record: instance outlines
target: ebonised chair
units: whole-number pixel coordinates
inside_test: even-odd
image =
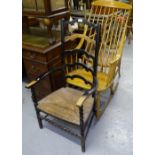
[[[41,75],[30,83],[26,85],[26,88],[30,88],[32,93],[32,97],[34,104],[39,125],[40,128],[43,128],[43,120],[63,130],[80,139],[82,151],[85,152],[85,140],[89,130],[90,126],[95,115],[95,104],[97,83],[96,76],[96,70],[98,54],[98,47],[96,47],[96,51],[95,56],[90,55],[90,54],[82,49],[64,50],[65,36],[65,26],[72,23],[77,22],[77,20],[71,21],[73,22],[63,21],[61,22],[62,30],[61,38],[62,44],[62,61],[63,65],[59,68],[51,68],[51,70]],[[59,89],[51,93],[42,99],[38,101],[35,96],[34,87],[47,77],[47,76],[57,74],[57,72],[62,72],[64,83],[66,83],[67,79],[77,79],[82,80],[85,84],[90,86],[90,89],[85,90],[77,87],[73,87],[67,84]],[[88,72],[89,72],[93,80],[89,81],[81,76],[77,74],[72,75],[68,75],[65,71],[75,69],[77,68],[82,68]],[[79,58],[84,57],[90,60],[94,63],[94,67],[88,67],[88,65],[84,63],[79,62]],[[91,24],[86,21],[82,21],[87,25],[95,30],[97,34],[99,34],[99,25]],[[95,45],[98,46],[98,39],[99,35],[96,36],[95,41]],[[71,127],[72,125],[78,129],[78,132],[73,131]],[[67,62],[64,60],[69,60]],[[66,126],[67,123],[67,128]]]

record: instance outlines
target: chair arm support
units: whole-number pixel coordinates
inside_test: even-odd
[[[96,80],[95,86],[93,88],[86,91],[84,93],[79,99],[76,103],[76,106],[80,107],[83,106],[84,102],[88,97],[94,93],[95,93],[95,92],[97,88],[97,82]]]
[[[117,65],[119,62],[122,56],[122,54],[123,48],[125,44],[126,38],[125,31],[123,35],[125,36],[123,37],[122,38],[120,42],[120,45],[118,51],[118,52],[115,59],[109,63],[111,67],[111,65]]]
[[[55,72],[59,70],[62,70],[62,67],[58,67],[60,68],[54,68],[53,70],[53,68],[49,70],[49,71],[42,74],[32,81],[25,86],[25,87],[29,89],[30,88],[32,88],[34,86],[46,77],[50,74]]]

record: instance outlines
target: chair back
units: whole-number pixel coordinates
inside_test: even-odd
[[[99,46],[99,25],[90,23],[85,20],[79,22],[78,19],[74,19],[76,20],[68,21],[62,20],[61,23],[61,37],[62,55],[62,62],[65,67],[65,71],[66,75],[65,77],[72,79],[74,78],[79,79],[76,81],[80,83],[84,82],[84,83],[89,85],[88,88],[91,88],[95,79],[97,71],[98,54]],[[71,50],[65,50],[65,42],[69,40],[73,40],[77,38],[77,37],[83,40],[85,44],[93,45],[92,46],[95,52],[93,53],[94,54],[90,53],[84,49],[80,48],[81,49],[76,48]],[[92,30],[95,38],[93,39],[85,35],[79,33],[74,34],[70,34],[67,30],[67,26],[70,24],[74,24],[75,23],[80,23],[84,24],[87,28]],[[89,80],[78,74],[77,75],[77,70],[82,71],[86,70],[85,71],[89,72],[91,79],[94,79],[91,81]],[[74,74],[67,74],[71,72],[73,73]],[[76,71],[76,74],[75,74],[72,72]]]
[[[126,38],[126,33],[127,25],[130,14],[132,7],[131,5],[116,1],[110,1],[106,0],[108,1],[96,1],[92,2],[92,6],[89,15],[88,13],[86,19],[87,17],[88,22],[94,23],[100,25],[100,41],[98,59],[98,71],[108,74],[109,70],[109,65],[113,63],[116,59],[120,59],[121,58],[124,45]],[[87,35],[93,39],[95,38],[94,32],[90,29],[89,31],[87,26],[86,25],[84,30],[83,35]],[[93,46],[89,44],[85,44],[85,51],[94,52],[93,47]],[[75,48],[81,48],[85,40],[81,39],[77,47]],[[115,62],[115,66],[114,68],[118,65]]]
[[[66,61],[63,65],[65,74],[65,78],[67,83],[72,83],[74,80],[74,83],[76,83],[77,88],[79,84],[79,88],[81,89],[81,86],[81,85],[85,85],[86,87],[82,89],[92,89],[92,88],[97,86],[96,79],[96,77],[95,72],[93,68],[88,66],[84,63],[77,61],[77,63],[75,58],[74,60],[76,61],[71,61],[70,60],[71,59],[77,57],[77,59],[82,59],[82,57],[85,57],[85,59],[89,59],[92,63],[93,62],[95,61],[95,57],[94,57],[86,52],[82,49],[76,49],[69,51],[65,51],[63,56],[64,56],[65,59],[70,61],[68,61]],[[81,75],[80,72],[88,73],[91,80],[87,79],[87,77]]]
[[[92,3],[92,7],[89,16],[87,17],[89,22],[100,24],[101,29],[100,34],[100,41],[99,56],[98,63],[101,68],[102,72],[104,68],[104,67],[108,66],[111,61],[112,63],[113,59],[115,59],[117,55],[121,56],[122,54],[122,50],[125,40],[125,35],[127,27],[128,20],[130,15],[131,7],[132,9],[131,5],[116,1],[96,1]],[[89,35],[91,35],[91,30]]]

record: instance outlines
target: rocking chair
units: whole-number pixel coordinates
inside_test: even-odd
[[[62,61],[63,65],[59,68],[53,68],[49,71],[45,73],[26,85],[26,88],[31,88],[32,93],[32,97],[38,120],[40,128],[44,127],[42,121],[44,120],[53,125],[65,131],[81,140],[81,146],[83,153],[85,150],[85,140],[89,130],[91,124],[95,114],[95,107],[94,109],[97,84],[96,75],[96,69],[89,67],[85,64],[78,61],[83,56],[88,59],[89,59],[95,64],[97,63],[98,53],[98,48],[96,48],[96,53],[94,57],[81,49],[68,50],[64,51],[64,29],[62,29],[61,40],[62,38]],[[73,87],[66,85],[55,91],[51,93],[39,101],[36,99],[34,89],[37,84],[48,76],[51,75],[57,74],[57,72],[62,72],[64,76],[63,77],[64,82],[69,79],[73,79],[80,80],[91,88],[88,90],[82,89],[77,87]],[[93,80],[91,82],[84,78],[78,74],[70,75],[66,74],[66,70],[72,70],[76,68],[80,68],[88,72]],[[96,33],[99,33],[99,26],[85,22],[86,26],[87,25],[96,31]],[[95,42],[98,46],[98,37],[93,41],[92,39],[86,38],[88,41]],[[78,132],[72,131],[72,126],[76,127],[80,131]],[[64,25],[69,23],[62,21],[62,28],[64,28]],[[70,58],[75,60],[66,62],[65,60],[70,60]]]
[[[89,22],[99,24],[101,29],[100,34],[100,40],[98,60],[97,69],[97,77],[98,81],[97,94],[97,101],[96,105],[97,113],[97,118],[99,118],[105,109],[109,102],[117,87],[118,83],[118,79],[120,76],[120,69],[121,63],[122,53],[126,38],[126,32],[128,20],[130,16],[130,14],[132,7],[131,5],[120,2],[114,1],[94,1],[91,8],[90,13],[87,17]],[[96,33],[90,29],[89,30],[87,25],[84,25],[83,38],[81,38],[78,45],[77,45],[76,49],[79,49],[84,48],[84,50],[88,52],[92,55],[94,55],[93,44],[89,42],[84,43],[84,36],[87,36],[86,35],[90,38],[94,39]],[[92,81],[90,74],[84,71],[84,70],[79,69],[70,72],[67,74],[72,75],[77,74],[84,77],[85,78],[90,81]],[[101,109],[101,105],[100,104],[101,100],[100,98],[102,93],[110,88],[110,96],[108,100]],[[82,83],[77,82],[74,78],[73,80],[68,80],[67,82],[72,85],[87,89],[88,89],[88,86]],[[70,37],[71,40],[74,37],[80,38],[79,34],[73,33]],[[85,62],[84,58],[83,59]]]

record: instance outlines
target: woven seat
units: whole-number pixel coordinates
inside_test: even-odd
[[[60,67],[54,66],[47,72],[42,74],[28,84],[27,83],[26,88],[30,88],[32,93],[32,97],[37,116],[39,127],[43,129],[43,120],[54,126],[58,128],[79,139],[81,143],[82,152],[85,152],[85,140],[88,134],[92,122],[95,115],[96,90],[97,86],[96,72],[96,68],[89,66],[84,63],[78,61],[81,57],[85,57],[86,59],[90,59],[93,64],[97,64],[98,53],[99,41],[98,43],[99,37],[99,25],[94,24],[90,23],[85,20],[83,23],[96,32],[97,36],[95,39],[84,37],[88,42],[90,41],[94,43],[95,49],[95,53],[93,56],[86,51],[82,49],[65,49],[65,37],[68,33],[66,35],[66,28],[69,24],[73,24],[79,21],[77,19],[72,21],[68,21],[62,20],[61,23],[61,32],[62,66]],[[57,90],[51,90],[50,94],[39,100],[36,97],[35,90],[37,86],[42,80],[46,80],[46,78],[50,78],[54,84],[55,81],[53,79],[57,74],[61,75],[61,79],[64,84],[62,87]],[[72,75],[68,75],[65,70],[72,71],[76,68],[83,69],[90,72],[90,74],[93,80],[91,82],[87,79],[77,74]],[[67,82],[68,79],[79,79],[88,84],[91,87],[88,89],[83,89],[69,85]],[[55,118],[57,119],[51,119],[51,117]]]
[[[78,108],[76,105],[76,103],[80,97],[83,93],[83,92],[73,88],[65,87],[66,88],[61,88],[47,96],[38,102],[38,104],[37,108],[44,112],[48,113],[49,114],[58,118],[74,124],[79,125],[80,125],[79,109]],[[86,101],[84,105],[84,122],[85,124],[87,120],[93,105],[93,98],[90,96]]]

